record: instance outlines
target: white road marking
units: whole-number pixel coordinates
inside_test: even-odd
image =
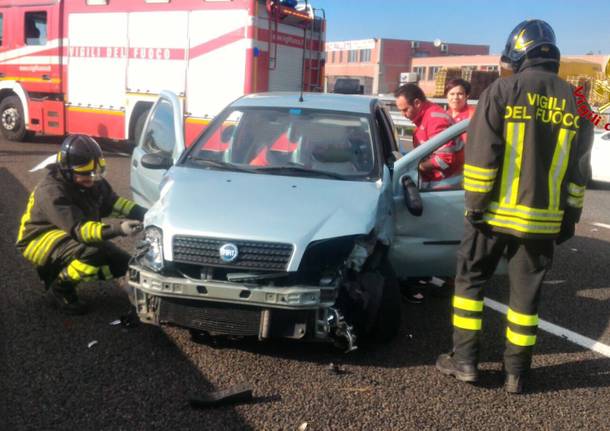
[[[556,325],[541,319],[539,319],[539,328],[556,336],[560,337],[605,356],[610,358],[610,346],[604,344],[592,339]],[[486,297],[484,300],[485,305],[494,310],[507,315],[508,306]]]
[[[609,224],[594,222],[595,223],[590,223],[594,226],[601,227],[606,229],[610,229],[610,225]]]

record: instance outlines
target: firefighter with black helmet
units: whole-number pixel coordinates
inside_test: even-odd
[[[579,116],[573,90],[569,84],[557,76],[560,54],[551,25],[541,20],[528,20],[519,24],[510,34],[501,60],[512,69],[514,75],[497,80],[481,95],[476,112],[468,129],[469,139],[465,157],[464,182],[466,209],[464,236],[458,252],[458,262],[453,301],[453,349],[451,353],[440,355],[436,364],[438,370],[468,383],[478,380],[479,339],[482,325],[484,285],[493,274],[502,256],[507,256],[510,287],[504,359],[505,389],[510,393],[523,393],[526,376],[531,366],[532,350],[536,342],[540,289],[544,277],[551,265],[555,243],[560,244],[573,236],[582,211],[586,183],[589,177],[593,125]]]
[[[107,240],[119,236],[131,236],[140,231],[146,210],[127,199],[117,196],[108,182],[103,178],[106,164],[100,147],[94,139],[85,135],[70,135],[63,142],[55,163],[51,164],[46,175],[30,194],[26,209],[21,219],[16,246],[23,256],[35,266],[48,291],[49,299],[65,314],[83,314],[86,310],[75,290],[77,284],[84,281],[107,280],[125,275],[130,255]],[[102,223],[101,218],[110,216],[125,217],[125,221]]]

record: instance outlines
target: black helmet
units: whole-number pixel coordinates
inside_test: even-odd
[[[548,58],[558,62],[560,58],[560,53],[556,43],[555,33],[550,25],[542,20],[535,19],[524,21],[517,25],[509,35],[505,48],[500,61],[511,64],[514,70],[517,71],[525,58]]]
[[[70,135],[64,139],[57,157],[60,170],[67,178],[72,179],[72,174],[86,175],[100,178],[105,171],[105,160],[101,149],[98,143],[92,138],[88,136],[79,134]]]

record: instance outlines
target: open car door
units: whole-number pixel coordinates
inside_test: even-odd
[[[408,153],[394,163],[393,188],[395,234],[389,257],[393,267],[399,278],[437,276],[454,276],[456,267],[456,253],[463,234],[464,206],[464,191],[462,187],[450,190],[422,190],[420,186],[418,167],[420,161],[441,146],[465,131],[469,123],[468,120],[454,125]],[[412,191],[421,198],[422,213],[418,215],[408,209],[403,182],[408,178],[413,182]]]
[[[167,171],[179,158],[185,147],[184,141],[182,104],[174,93],[167,91],[162,91],[158,99],[153,106],[148,116],[136,147],[133,152],[131,163],[130,181],[134,202],[149,209],[159,197],[161,182]]]

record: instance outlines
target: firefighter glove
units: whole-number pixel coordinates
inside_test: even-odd
[[[121,234],[124,236],[133,236],[140,232],[143,228],[143,224],[139,221],[133,220],[124,221],[120,224]]]
[[[564,217],[558,237],[556,239],[556,244],[560,244],[572,238],[575,234],[575,223],[565,217]]]

